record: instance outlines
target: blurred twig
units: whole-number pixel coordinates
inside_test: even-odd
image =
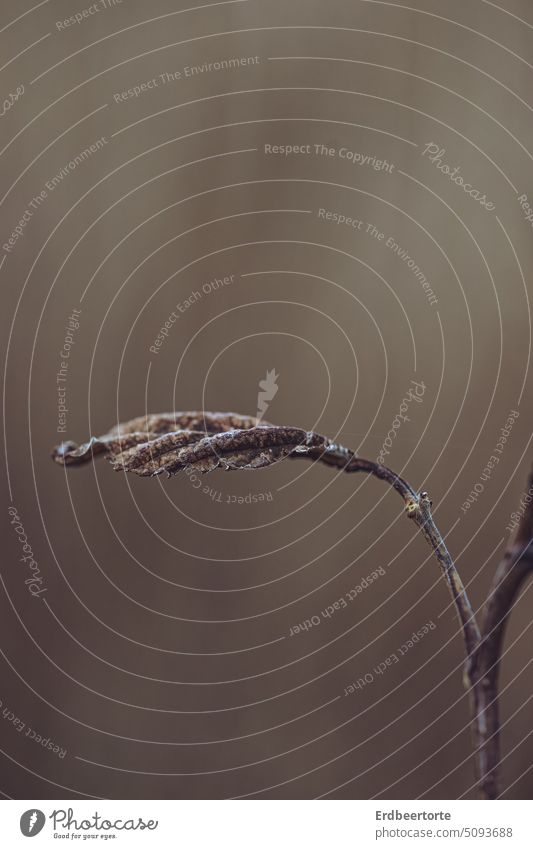
[[[524,582],[533,571],[533,501],[530,501],[495,573],[483,611],[481,640],[472,656],[468,676],[472,690],[473,734],[480,794],[485,798],[492,799],[498,797],[498,769],[500,762],[498,692],[499,667],[506,624],[518,594]],[[528,478],[529,491],[533,491],[533,469]]]

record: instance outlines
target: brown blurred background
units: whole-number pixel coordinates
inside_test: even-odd
[[[24,89],[2,114],[2,326],[7,367],[5,390],[5,506],[1,606],[1,792],[12,798],[315,798],[453,798],[474,796],[467,699],[462,690],[463,645],[447,590],[423,540],[405,519],[398,495],[371,480],[289,461],[264,471],[146,480],[113,474],[106,462],[66,471],[50,462],[50,448],[64,438],[79,441],[146,411],[204,409],[256,414],[260,381],[274,368],[278,387],[265,415],[269,421],[317,430],[375,459],[413,382],[425,388],[411,400],[385,462],[433,497],[435,514],[477,609],[483,602],[531,463],[530,286],[533,235],[518,198],[533,195],[531,172],[531,7],[525,0],[505,4],[427,1],[409,9],[397,3],[302,0],[193,3],[123,1],[93,6],[54,0],[29,9],[9,0],[1,5],[2,98]],[[502,785],[508,798],[527,798],[532,790],[530,588],[526,588],[511,618],[502,670]],[[7,509],[14,504],[43,579],[36,598],[25,583],[30,572]],[[423,150],[438,145],[441,160],[495,205],[491,211],[463,191]],[[495,469],[481,478],[511,411],[519,412]],[[374,671],[429,622],[434,627],[381,675]],[[329,617],[326,610],[380,567],[382,575]],[[61,382],[57,382],[69,317],[81,310]],[[65,389],[66,432],[59,431],[58,387]],[[325,219],[326,211],[360,221],[360,227]],[[13,244],[8,241],[27,209],[31,213]],[[484,488],[467,510],[461,507],[480,482]],[[366,676],[366,685],[345,696],[345,687]],[[316,624],[291,636],[291,629],[308,619]],[[178,318],[154,344],[173,311]],[[285,152],[266,153],[265,145],[285,146]]]

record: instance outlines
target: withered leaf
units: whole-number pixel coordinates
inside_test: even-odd
[[[187,432],[191,434],[190,441],[194,442],[210,434],[220,433],[235,429],[248,429],[259,425],[259,421],[254,417],[241,415],[234,413],[216,413],[194,411],[153,414],[145,415],[117,425],[107,433],[99,437],[93,437],[87,442],[80,445],[70,441],[63,442],[52,450],[52,458],[61,465],[79,465],[89,461],[94,457],[101,454],[115,455],[153,441],[159,435]]]
[[[69,466],[80,465],[99,455],[106,455],[115,470],[129,472],[148,477],[165,473],[170,476],[189,467],[203,474],[218,468],[229,470],[263,468],[285,458],[305,458],[321,462],[347,472],[363,472],[387,481],[410,503],[416,494],[409,484],[385,466],[363,458],[319,434],[294,427],[276,426],[254,417],[231,413],[217,413],[194,411],[145,415],[117,425],[105,434],[80,445],[66,441],[52,450],[52,457],[58,464]]]
[[[294,453],[309,453],[311,449],[324,449],[327,445],[326,438],[299,428],[276,427],[252,417],[228,413],[182,412],[150,415],[119,424],[103,436],[93,438],[79,446],[69,441],[53,448],[53,460],[63,465],[79,465],[100,454],[106,454],[115,470],[130,472],[143,476],[153,476],[165,473],[172,475],[188,467],[202,473],[221,468],[228,470],[263,468]]]

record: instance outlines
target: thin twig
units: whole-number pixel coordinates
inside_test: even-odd
[[[327,451],[320,456],[315,452],[315,458],[330,464],[333,456],[338,462],[332,463],[348,472],[361,471],[372,475],[390,484],[404,499],[407,514],[419,528],[432,550],[440,566],[450,591],[460,620],[465,642],[467,656],[471,656],[480,641],[480,632],[465,589],[453,560],[433,519],[431,512],[432,503],[426,491],[418,493],[403,479],[387,467],[358,457],[348,449],[330,443]]]

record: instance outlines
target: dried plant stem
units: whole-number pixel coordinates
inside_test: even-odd
[[[314,452],[314,458],[343,469],[347,472],[364,472],[387,482],[402,496],[408,517],[414,521],[430,546],[440,566],[451,593],[460,621],[464,637],[467,656],[472,654],[480,640],[480,632],[470,603],[457,569],[431,514],[431,502],[426,492],[417,493],[408,483],[387,467],[359,457],[348,449],[330,443],[327,450],[321,454]]]
[[[533,571],[533,499],[521,519],[514,539],[506,550],[495,574],[490,592],[484,608],[481,632],[458,571],[431,514],[431,502],[426,492],[416,493],[410,485],[386,467],[358,457],[342,446],[330,446],[328,451],[315,458],[351,472],[360,470],[387,482],[403,496],[408,516],[417,524],[439,563],[451,593],[462,628],[467,658],[464,669],[464,685],[470,696],[471,706],[473,747],[479,796],[484,799],[498,798],[498,771],[500,763],[498,687],[498,675],[506,623],[523,583]],[[528,480],[529,492],[533,492],[533,471]]]
[[[506,623],[523,584],[533,572],[533,503],[531,499],[514,535],[511,540],[495,573],[484,608],[481,640],[473,656],[470,673],[472,692],[473,735],[480,795],[484,798],[493,799],[499,796],[498,771],[500,760],[498,689],[499,669]],[[533,492],[533,471],[528,478],[529,492]]]
[[[432,517],[430,500],[427,492],[419,492],[388,467],[364,458],[319,434],[293,427],[276,427],[248,416],[233,413],[175,412],[141,417],[119,425],[100,438],[94,438],[80,446],[70,442],[57,446],[52,453],[53,459],[64,466],[81,465],[99,454],[107,454],[115,470],[135,473],[142,476],[173,475],[189,467],[205,473],[217,468],[234,469],[251,469],[265,467],[285,458],[305,458],[334,467],[344,472],[369,474],[389,484],[403,499],[407,515],[417,526],[432,550],[448,586],[459,618],[467,656],[464,675],[464,683],[471,700],[474,753],[479,793],[482,798],[493,799],[498,795],[497,773],[500,761],[498,699],[498,674],[506,622],[523,583],[533,571],[533,498],[529,501],[514,538],[507,549],[497,570],[484,609],[481,632],[455,564]],[[530,490],[533,494],[533,471],[529,479]]]

